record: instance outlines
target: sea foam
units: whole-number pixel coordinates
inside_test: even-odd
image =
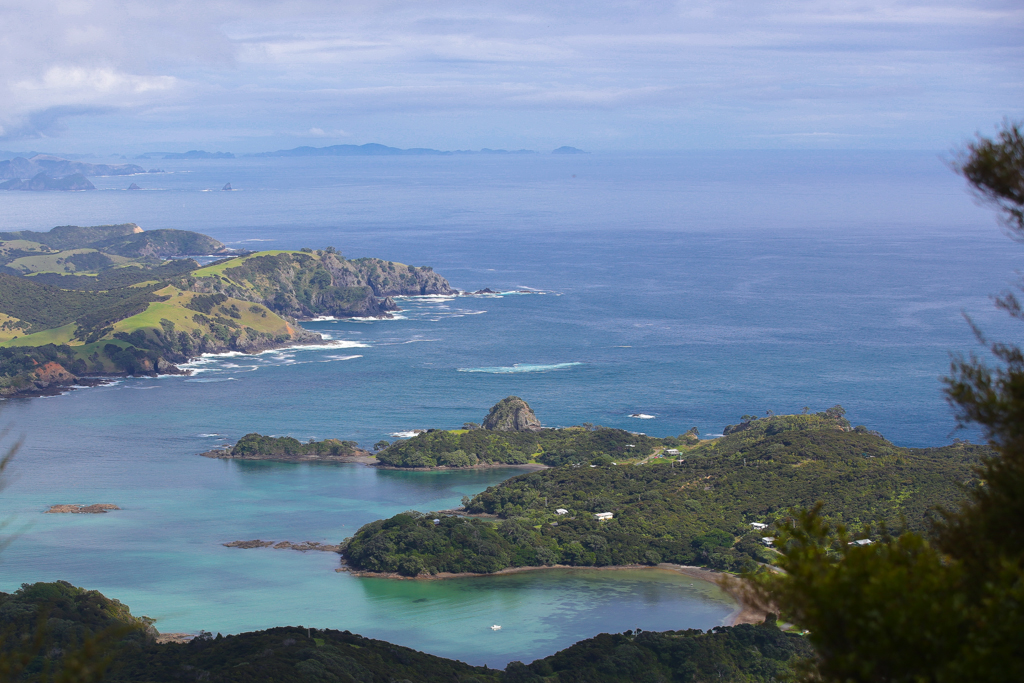
[[[567,369],[574,366],[584,365],[580,362],[567,362],[569,363],[545,364],[515,364],[511,366],[482,367],[476,368],[458,368],[459,373],[460,372],[498,374],[528,373],[536,373]]]

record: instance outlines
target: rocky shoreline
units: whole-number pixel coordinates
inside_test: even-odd
[[[247,549],[272,547],[274,549],[290,549],[302,552],[313,551],[331,552],[340,553],[340,545],[322,544],[318,542],[309,541],[298,543],[283,541],[278,542],[256,539],[245,541],[240,540],[222,544],[223,546],[236,548]]]
[[[183,369],[161,357],[153,367],[151,372],[136,374],[120,372],[84,373],[76,376],[59,363],[51,362],[37,368],[27,376],[23,375],[25,384],[21,387],[10,386],[0,387],[0,398],[32,398],[59,395],[78,388],[90,388],[103,385],[114,379],[129,377],[155,377],[171,375],[192,375],[191,370]],[[205,349],[200,356],[175,359],[177,363],[187,363],[202,357],[202,355],[239,351],[243,353],[256,354],[265,351],[322,344],[327,342],[320,335],[303,330],[300,338],[283,343],[272,343],[248,345],[244,348],[231,348],[226,345]]]

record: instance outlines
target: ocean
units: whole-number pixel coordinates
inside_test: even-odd
[[[1010,284],[1022,254],[934,152],[759,152],[255,159],[141,162],[167,173],[93,179],[97,191],[70,193],[0,192],[3,231],[126,222],[204,232],[232,246],[259,249],[334,246],[348,257],[371,256],[432,267],[461,290],[492,289],[494,296],[399,299],[402,311],[390,320],[319,321],[306,324],[328,340],[319,347],[199,359],[189,377],[138,378],[49,398],[4,400],[0,420],[26,438],[0,499],[0,513],[20,534],[0,555],[0,591],[27,581],[64,579],[120,599],[167,631],[237,632],[285,624],[346,629],[477,664],[532,660],[602,631],[709,627],[725,622],[735,605],[716,587],[661,571],[546,571],[510,576],[425,582],[358,579],[335,571],[335,554],[222,547],[222,543],[243,539],[337,542],[367,522],[408,509],[441,510],[519,471],[503,469],[432,473],[379,471],[356,465],[330,466],[214,461],[196,454],[249,432],[356,440],[364,447],[407,430],[479,422],[497,400],[512,394],[525,398],[548,427],[593,422],[664,437],[696,427],[706,439],[747,414],[819,411],[841,403],[851,421],[879,431],[899,446],[935,446],[961,436],[940,388],[952,352],[978,351],[965,312],[992,337],[1013,340],[1014,329],[989,298]],[[124,509],[104,515],[41,515],[49,504],[111,502]]]

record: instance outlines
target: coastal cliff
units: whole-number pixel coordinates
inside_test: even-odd
[[[309,319],[319,317],[391,317],[391,312],[399,310],[392,297],[414,295],[456,295],[448,281],[428,267],[417,267],[374,258],[348,260],[331,248],[320,250],[260,252],[209,266],[195,272],[191,290],[204,294],[220,293],[235,298],[261,304],[278,314],[298,319]]]

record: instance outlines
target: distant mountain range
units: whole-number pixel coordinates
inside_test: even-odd
[[[408,155],[446,155],[469,154],[535,154],[535,150],[517,150],[491,149],[485,148],[478,151],[466,150],[445,151],[428,148],[414,148],[404,149],[391,147],[376,143],[369,143],[361,145],[337,145],[319,148],[307,146],[303,146],[287,150],[282,150],[244,155],[253,157],[346,156],[385,156]]]

